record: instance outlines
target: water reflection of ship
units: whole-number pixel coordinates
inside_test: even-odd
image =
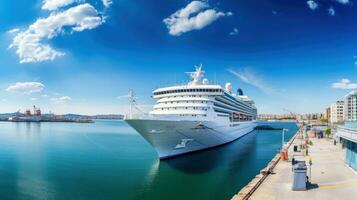
[[[194,175],[210,173],[220,167],[224,167],[224,173],[214,179],[219,182],[223,180],[229,180],[234,177],[235,181],[240,180],[242,175],[239,170],[246,167],[252,163],[250,162],[244,162],[248,159],[252,159],[256,153],[255,150],[257,131],[253,131],[240,139],[226,145],[217,148],[207,149],[209,150],[195,152],[182,157],[177,157],[174,159],[163,160],[154,162],[148,171],[144,183],[144,190],[136,195],[137,199],[153,199],[151,191],[160,186],[162,180],[168,180],[172,179],[172,173],[168,173],[168,168],[172,168],[185,174]],[[188,183],[182,182],[175,184],[179,185],[184,185]],[[176,179],[175,182],[180,182],[180,179]],[[223,182],[222,185],[227,184]],[[239,174],[237,178],[237,173]]]

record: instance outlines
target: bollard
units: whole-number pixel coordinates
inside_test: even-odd
[[[288,160],[288,151],[286,150],[281,150],[280,155],[281,159],[285,161]]]

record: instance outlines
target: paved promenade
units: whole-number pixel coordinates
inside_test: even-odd
[[[253,194],[249,199],[258,200],[263,199],[261,200],[311,199],[316,199],[333,200],[338,199],[349,200],[353,200],[357,199],[357,173],[344,164],[344,151],[338,143],[335,147],[333,144],[333,140],[312,138],[313,145],[309,147],[309,154],[312,159],[311,178],[311,182],[314,187],[306,191],[291,191],[293,171],[292,170],[291,161],[279,161],[274,170],[275,174],[269,175],[256,191]],[[291,159],[292,153],[297,160],[306,160],[306,157],[301,152],[295,153],[292,152],[293,145],[290,146],[289,153],[289,160]],[[294,142],[296,144],[301,144],[301,139],[297,138]]]

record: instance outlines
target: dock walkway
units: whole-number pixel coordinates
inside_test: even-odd
[[[357,173],[347,166],[344,162],[344,150],[342,149],[340,144],[334,145],[332,139],[322,138],[324,139],[311,138],[313,145],[309,147],[309,154],[312,160],[311,175],[310,181],[314,187],[306,191],[291,191],[293,175],[291,161],[285,161],[280,160],[274,169],[273,174],[269,175],[259,187],[255,191],[249,199],[257,200],[264,199],[262,200],[309,199],[325,199],[323,200],[334,199],[353,200],[357,199]],[[306,160],[306,157],[300,152],[293,153],[293,145],[291,145],[289,149],[289,160],[291,160],[291,157],[294,153],[296,160]],[[298,136],[293,143],[298,145],[301,144],[301,140]],[[237,199],[237,195],[232,199]]]

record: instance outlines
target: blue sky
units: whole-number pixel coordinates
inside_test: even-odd
[[[263,0],[259,1],[245,0],[220,0],[198,1],[172,0],[168,1],[148,0],[80,0],[27,0],[9,1],[0,1],[0,112],[12,112],[38,104],[45,112],[94,114],[99,113],[120,113],[126,111],[127,99],[118,97],[125,95],[131,87],[138,96],[138,102],[146,108],[153,104],[150,92],[160,86],[167,86],[189,80],[184,72],[193,70],[193,66],[202,63],[208,79],[220,83],[231,82],[234,88],[240,87],[255,100],[260,113],[285,113],[284,109],[299,113],[320,112],[333,101],[340,99],[349,91],[357,88],[357,25],[357,6],[353,0],[288,1],[284,0]]]

